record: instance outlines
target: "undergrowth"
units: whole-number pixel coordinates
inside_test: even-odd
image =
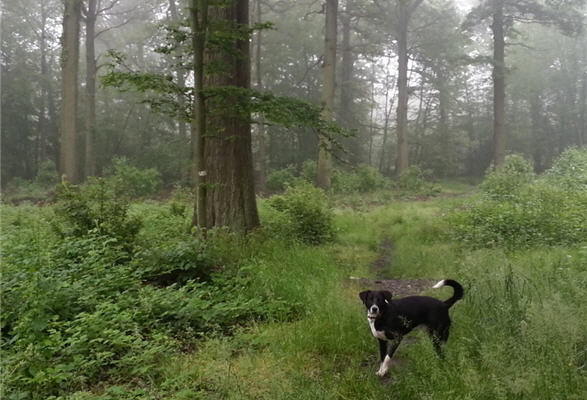
[[[587,320],[582,316],[587,297],[587,250],[584,243],[573,244],[505,246],[498,242],[491,246],[469,246],[469,242],[455,239],[452,212],[470,210],[470,199],[454,197],[420,201],[402,201],[374,193],[380,201],[362,203],[360,210],[345,207],[332,210],[331,241],[311,246],[291,238],[289,229],[263,229],[245,238],[214,230],[206,241],[188,235],[189,207],[151,202],[129,205],[123,214],[112,213],[125,221],[140,216],[141,228],[132,235],[132,248],[125,248],[116,232],[94,227],[64,236],[52,227],[55,217],[51,208],[3,206],[2,357],[3,398],[90,400],[163,399],[489,399],[582,399],[587,391]],[[426,335],[416,330],[414,343],[401,344],[389,379],[375,377],[378,366],[377,341],[372,337],[357,294],[361,289],[349,276],[376,278],[370,264],[378,258],[379,244],[385,238],[392,242],[388,269],[382,272],[389,278],[457,279],[465,288],[465,298],[451,309],[453,325],[444,360],[438,359]],[[261,203],[262,223],[278,219],[268,203]],[[450,288],[424,293],[444,299],[450,296]]]

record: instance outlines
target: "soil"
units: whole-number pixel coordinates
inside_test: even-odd
[[[372,263],[372,267],[376,274],[376,279],[350,277],[350,279],[358,285],[363,290],[390,290],[394,297],[402,297],[410,295],[416,295],[422,293],[424,290],[429,289],[434,285],[435,281],[430,279],[392,279],[386,278],[386,274],[388,273],[393,261],[393,243],[388,239],[384,239],[380,244],[379,257]]]

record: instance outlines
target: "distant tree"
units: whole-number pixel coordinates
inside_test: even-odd
[[[504,166],[506,150],[506,125],[505,114],[506,79],[507,71],[505,59],[506,37],[515,33],[515,22],[531,22],[557,26],[565,33],[571,34],[579,31],[582,26],[582,15],[579,8],[584,4],[584,0],[539,1],[535,0],[484,0],[470,12],[465,23],[467,27],[473,26],[487,20],[491,20],[491,28],[493,36],[493,55],[492,59],[493,69],[493,112],[494,116],[493,127],[493,160],[495,168],[500,169]]]
[[[62,75],[61,132],[60,155],[60,171],[66,180],[72,183],[79,183],[80,179],[79,169],[78,140],[78,128],[77,124],[78,112],[78,75],[81,5],[81,0],[64,0],[61,66]]]
[[[409,167],[408,124],[408,102],[409,98],[408,89],[408,63],[409,59],[408,54],[408,39],[410,22],[415,12],[424,0],[396,0],[389,4],[380,0],[375,0],[376,10],[377,13],[383,15],[386,20],[387,24],[386,28],[390,31],[397,43],[398,70],[397,83],[398,92],[397,107],[397,154],[395,166],[395,171],[398,175],[404,172]]]
[[[323,118],[326,120],[332,120],[334,113],[335,86],[336,72],[337,21],[338,15],[338,0],[326,0],[325,11],[325,33],[324,38],[325,48],[322,68],[323,70],[323,83],[321,105],[323,109]],[[329,189],[331,184],[332,164],[332,144],[330,140],[325,134],[320,137],[318,156],[316,183],[318,187],[325,189]]]
[[[257,125],[256,135],[257,149],[256,159],[258,175],[258,181],[257,190],[264,192],[266,188],[268,161],[268,142],[264,118],[260,115],[260,119]],[[262,51],[263,29],[258,29],[254,37],[254,56],[255,88],[260,91],[264,91],[262,68]],[[255,0],[254,7],[255,19],[255,23],[259,24],[263,23],[262,16],[262,0]]]

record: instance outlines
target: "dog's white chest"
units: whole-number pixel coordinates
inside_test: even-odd
[[[371,329],[371,331],[374,337],[383,340],[387,340],[387,338],[385,335],[384,331],[380,331],[376,330],[375,325],[374,326],[375,321],[374,319],[370,319],[368,318],[369,325]]]

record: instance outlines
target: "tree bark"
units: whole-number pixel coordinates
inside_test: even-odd
[[[237,104],[232,105],[230,100],[223,98],[223,104],[219,104],[217,99],[209,99],[206,103],[207,124],[204,146],[200,147],[199,154],[204,153],[202,168],[198,172],[199,177],[205,176],[204,188],[206,194],[205,201],[205,227],[229,227],[232,231],[247,232],[258,226],[259,221],[255,198],[250,119],[237,115],[232,115],[226,109],[237,109]],[[210,52],[207,59],[212,65],[222,65],[222,70],[211,74],[205,81],[207,87],[237,87],[248,88],[250,84],[250,52],[248,39],[240,38],[235,40],[234,46],[236,52],[229,54],[219,51]],[[231,5],[224,7],[210,7],[210,20],[225,25],[234,30],[248,26],[249,0],[237,0]],[[198,211],[198,226],[202,226],[202,212]]]
[[[48,122],[47,115],[48,115],[49,89],[50,79],[48,71],[47,52],[47,18],[46,1],[42,0],[40,5],[41,9],[41,28],[39,45],[40,55],[41,79],[41,105],[39,109],[38,136],[37,159],[37,167],[46,159],[47,155]]]
[[[205,151],[207,128],[207,115],[205,98],[204,93],[204,60],[207,37],[208,25],[208,0],[192,0],[190,11],[192,31],[192,45],[194,53],[194,90],[193,119],[191,125],[192,153],[193,161],[192,179],[194,180],[196,188],[196,202],[194,211],[193,226],[197,226],[204,229],[210,227],[207,217],[207,172],[205,166]]]
[[[408,91],[408,31],[410,19],[417,8],[424,0],[398,0],[397,7],[397,18],[396,37],[398,49],[398,79],[397,77],[398,91],[397,120],[397,142],[396,174],[400,175],[407,170],[409,163],[408,128],[408,102],[409,98]]]
[[[325,48],[324,61],[322,66],[323,70],[323,83],[321,104],[322,106],[322,117],[326,120],[332,120],[334,107],[335,83],[336,57],[337,27],[337,16],[338,0],[326,0],[325,37]],[[329,189],[331,185],[332,165],[332,144],[329,138],[322,134],[320,137],[319,145],[316,182],[317,186],[325,190]]]
[[[341,45],[342,49],[341,65],[340,98],[340,104],[338,114],[340,123],[347,129],[356,129],[356,123],[353,102],[354,98],[353,91],[353,80],[355,56],[353,52],[351,40],[352,36],[351,17],[354,5],[352,0],[347,0],[341,21],[342,23],[342,41]],[[358,136],[353,136],[345,140],[346,146],[349,151],[349,161],[355,165],[359,163],[363,155],[361,150],[360,141]]]
[[[78,144],[77,120],[78,80],[79,40],[81,5],[81,0],[65,0],[63,24],[61,66],[62,70],[62,99],[61,116],[60,171],[63,179],[75,184],[79,183],[78,156],[77,148]]]
[[[182,144],[182,149],[188,149],[184,156],[190,158],[191,163],[185,172],[185,182],[195,182],[195,178],[191,176],[193,161],[193,155],[189,148],[189,139],[186,122],[183,118],[179,118],[177,122],[178,124],[178,131],[179,139]],[[185,73],[181,66],[182,62],[182,52],[178,50],[175,52],[174,56],[177,62],[177,65],[175,69],[176,74],[177,84],[180,88],[185,88]],[[177,10],[176,0],[169,0],[169,9],[172,22],[177,23],[181,21],[180,16]],[[177,99],[179,107],[182,111],[185,107],[185,99],[183,94],[179,94]]]
[[[259,192],[266,192],[267,170],[268,161],[267,140],[263,116],[260,116],[259,124],[257,126],[257,137],[258,151],[257,155],[258,175]],[[256,35],[255,48],[255,85],[258,91],[262,91],[263,89],[261,65],[262,39],[262,31],[258,30]],[[256,10],[256,16],[255,18],[257,23],[262,23],[262,15],[261,2],[260,0],[256,0],[255,4]]]
[[[504,4],[503,0],[494,0],[493,20],[492,27],[494,47],[493,64],[493,75],[494,97],[493,101],[494,111],[494,120],[493,125],[494,131],[493,142],[494,152],[493,157],[494,167],[499,170],[503,167],[505,160],[505,144],[506,140],[505,119],[505,48],[504,25]]]
[[[85,176],[87,177],[96,175],[96,170],[94,149],[96,122],[96,87],[97,65],[95,55],[95,26],[97,18],[97,0],[88,0],[86,20],[86,41],[85,45],[86,49],[86,105],[87,109],[86,120],[85,157]]]
[[[399,0],[399,11],[397,39],[398,55],[398,93],[397,116],[397,142],[396,175],[400,175],[409,167],[409,153],[407,131],[408,105],[408,80],[407,76],[408,60],[407,38],[408,34],[408,20],[409,16],[406,1]]]

